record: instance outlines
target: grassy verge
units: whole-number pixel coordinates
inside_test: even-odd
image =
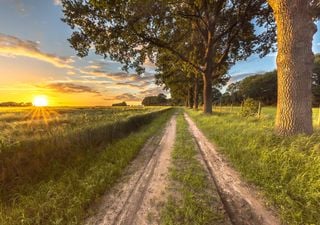
[[[216,143],[219,147],[219,151],[225,154],[231,162],[234,167],[249,181],[253,183],[263,191],[270,201],[279,210],[283,223],[292,225],[295,224],[320,224],[320,146],[319,142],[320,138],[320,134],[318,129],[312,136],[306,136],[302,135],[289,138],[280,138],[273,133],[274,116],[270,115],[271,111],[259,120],[256,118],[244,118],[232,113],[226,113],[216,114],[209,116],[188,109],[188,113],[211,141]]]
[[[161,130],[165,123],[172,114],[172,110],[162,113],[148,125],[143,126],[143,127],[125,138],[116,141],[104,149],[99,151],[89,151],[85,156],[81,155],[76,160],[81,163],[74,164],[74,166],[66,168],[59,177],[40,182],[34,185],[28,184],[24,185],[20,192],[16,194],[9,202],[0,202],[0,224],[5,225],[16,225],[20,224],[27,225],[38,225],[42,224],[51,225],[65,224],[72,225],[81,223],[91,202],[111,187],[115,182],[129,162],[134,158],[148,138]]]
[[[117,120],[104,121],[83,127],[67,132],[55,133],[55,135],[38,139],[31,135],[29,140],[21,142],[18,144],[9,146],[0,153],[0,199],[5,200],[12,197],[17,192],[24,191],[26,183],[35,184],[46,179],[58,178],[64,170],[69,167],[73,167],[80,163],[81,159],[86,158],[95,152],[99,151],[104,147],[114,142],[120,138],[126,137],[129,133],[138,129],[144,125],[149,123],[155,118],[163,113],[162,109],[161,111],[151,112],[138,115],[134,115],[123,118],[119,115]]]
[[[177,121],[177,136],[175,146],[172,154],[173,166],[170,170],[171,185],[170,186],[170,195],[162,213],[162,224],[171,225],[190,225],[199,224],[203,225],[208,224],[224,224],[225,218],[223,213],[218,195],[213,189],[213,185],[210,181],[203,167],[197,158],[199,155],[191,135],[188,130],[188,127],[182,115],[179,115]]]

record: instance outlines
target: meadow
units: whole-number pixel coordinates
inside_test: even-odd
[[[258,187],[265,196],[269,204],[275,207],[280,214],[283,223],[292,225],[297,224],[320,224],[320,209],[319,205],[320,199],[320,131],[318,125],[318,109],[313,109],[315,133],[310,136],[302,135],[284,138],[277,136],[274,132],[274,126],[275,108],[269,107],[263,108],[260,118],[254,117],[250,117],[246,118],[239,115],[240,107],[233,107],[232,111],[230,107],[215,107],[213,115],[205,115],[201,112],[192,110],[187,110],[187,112],[193,119],[201,130],[206,134],[207,138],[217,145],[219,150],[241,174],[246,180]]]
[[[0,136],[1,143],[0,148],[0,181],[1,185],[0,194],[0,224],[79,224],[87,214],[87,210],[90,204],[106,190],[111,187],[129,162],[133,159],[147,139],[159,131],[172,113],[171,108],[159,107],[127,107],[83,108],[48,108],[0,108],[0,125],[2,132]]]

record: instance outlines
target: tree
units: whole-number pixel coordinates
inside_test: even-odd
[[[93,45],[97,53],[118,61],[124,64],[123,69],[135,68],[139,74],[143,71],[142,65],[148,56],[152,62],[157,59],[157,51],[165,49],[175,56],[181,61],[194,68],[203,77],[203,90],[204,112],[212,113],[212,84],[222,74],[218,71],[228,69],[235,61],[247,58],[252,53],[262,52],[267,53],[271,44],[274,40],[274,35],[270,35],[271,27],[266,33],[256,34],[253,21],[256,21],[256,26],[262,26],[269,24],[271,11],[265,3],[265,0],[240,0],[236,1],[222,0],[209,1],[205,0],[194,1],[188,0],[180,1],[148,0],[142,1],[138,0],[128,1],[124,0],[109,1],[62,0],[65,15],[63,20],[76,30],[69,39],[71,46],[77,50],[79,56],[86,56]],[[186,55],[185,48],[190,49]]]
[[[277,73],[278,72],[274,71],[273,72],[269,72],[264,74],[259,74],[252,76],[246,78],[239,82],[238,87],[238,94],[243,98],[241,99],[251,98],[258,101],[261,101],[263,104],[268,105],[276,104],[277,100]]]
[[[315,13],[320,14],[319,5],[318,1],[306,0],[268,0],[268,1],[274,12],[275,19],[277,24],[277,32],[278,54],[277,58],[278,80],[278,95],[276,121],[276,131],[282,135],[292,135],[302,133],[311,134],[313,130],[312,125],[312,115],[311,82],[313,57],[312,48],[312,40],[313,36],[316,31],[316,27],[313,20]]]
[[[320,54],[317,54],[315,57],[313,69],[312,84],[313,102],[312,100],[314,106],[319,106],[320,104]]]
[[[113,106],[127,106],[127,103],[124,101],[120,103],[115,103],[111,105]]]
[[[157,96],[148,96],[143,99],[142,104],[142,105],[147,106],[161,106],[166,105],[168,104],[168,100],[167,100],[165,95],[161,93]]]
[[[219,89],[215,88],[213,88],[212,91],[212,98],[213,102],[218,103],[219,102],[221,97],[222,97],[222,94]]]

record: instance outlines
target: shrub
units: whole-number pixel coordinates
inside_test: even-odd
[[[242,109],[241,110],[240,115],[244,116],[245,117],[253,116],[257,115],[259,106],[259,102],[251,98],[248,98],[244,100]]]

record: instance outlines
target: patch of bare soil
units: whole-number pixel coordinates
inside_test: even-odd
[[[163,133],[150,139],[141,150],[139,154],[126,171],[124,175],[111,191],[105,194],[99,204],[97,214],[86,220],[85,224],[90,225],[131,225],[158,224],[160,218],[159,214],[161,210],[159,209],[163,204],[166,199],[165,189],[168,182],[168,170],[170,163],[171,152],[175,140],[176,128],[176,119],[174,115],[167,125]]]
[[[216,150],[213,144],[209,142],[207,138],[203,134],[187,114],[184,115],[189,125],[189,130],[195,138],[205,162],[210,172],[219,192],[221,198],[233,224],[238,225],[276,225],[280,224],[280,221],[276,214],[265,206],[263,199],[259,197],[259,193],[251,186],[249,186],[246,182],[242,181],[239,174],[232,168],[228,164]]]

